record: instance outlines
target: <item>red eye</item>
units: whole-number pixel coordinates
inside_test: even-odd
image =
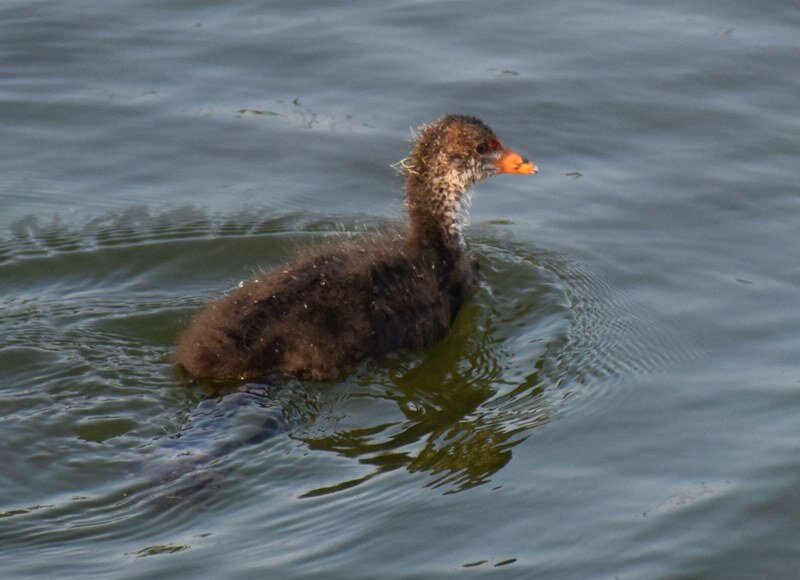
[[[475,151],[480,155],[484,155],[490,152],[503,149],[502,146],[496,137],[491,137],[477,145]]]

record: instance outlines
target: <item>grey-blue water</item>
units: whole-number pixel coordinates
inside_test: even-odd
[[[299,2],[73,1],[5,0],[0,6],[0,572],[2,578],[627,578],[795,578],[800,567],[800,259],[800,9],[794,2],[477,2],[471,1]],[[467,236],[481,264],[481,283],[446,340],[423,352],[400,352],[365,362],[337,384],[246,385],[222,394],[186,384],[170,362],[175,343],[196,309],[242,281],[290,259],[296,248],[403,222],[402,180],[390,166],[407,154],[414,127],[451,112],[477,115],[540,167],[539,176],[498,176],[477,187]]]

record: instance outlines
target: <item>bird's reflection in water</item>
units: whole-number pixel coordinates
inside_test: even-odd
[[[180,430],[171,436],[162,438],[148,460],[131,470],[131,474],[148,481],[146,487],[153,492],[151,500],[160,508],[169,507],[221,483],[233,470],[225,460],[239,448],[260,443],[266,440],[290,432],[300,419],[292,414],[293,408],[283,406],[275,400],[276,386],[249,384],[233,388],[208,390],[208,394],[187,415]]]
[[[444,489],[444,493],[454,493],[486,483],[511,460],[513,447],[525,439],[527,432],[550,419],[550,399],[539,381],[538,369],[515,388],[500,383],[503,369],[488,353],[492,349],[476,348],[469,358],[451,340],[438,346],[415,367],[398,369],[394,376],[384,376],[385,384],[353,389],[342,404],[366,398],[373,404],[391,403],[396,417],[381,416],[380,420],[370,425],[371,417],[358,417],[358,427],[339,428],[334,421],[319,432],[314,429],[315,418],[326,413],[326,387],[285,389],[271,385],[248,384],[227,392],[217,392],[202,401],[189,413],[180,432],[164,440],[147,468],[148,480],[156,483],[158,504],[175,504],[221,483],[233,470],[226,458],[241,447],[255,446],[275,437],[288,436],[305,444],[312,450],[330,452],[355,460],[370,470],[362,476],[305,491],[300,497],[315,497],[355,487],[384,473],[402,468],[414,473],[428,473],[425,485]]]
[[[323,436],[295,435],[313,449],[334,452],[374,468],[364,476],[306,492],[305,497],[323,495],[352,487],[386,472],[400,468],[431,475],[426,485],[445,489],[445,493],[453,493],[484,484],[511,460],[513,447],[524,440],[529,430],[548,421],[550,417],[550,400],[540,380],[541,363],[517,385],[506,384],[507,371],[500,358],[493,356],[492,338],[494,329],[484,327],[481,338],[459,336],[461,329],[457,326],[446,341],[434,347],[421,363],[400,373],[385,384],[382,390],[361,396],[376,397],[394,402],[404,419],[347,430],[338,430]],[[466,356],[464,348],[470,341],[473,345]],[[468,332],[475,332],[475,326],[470,323]]]

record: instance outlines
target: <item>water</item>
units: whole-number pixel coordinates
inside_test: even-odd
[[[655,4],[608,2],[203,3],[198,2],[5,2],[0,8],[0,431],[3,462],[0,502],[0,569],[3,577],[562,578],[792,578],[800,564],[800,466],[798,462],[799,210],[800,12],[792,3],[723,2]],[[402,221],[401,181],[389,166],[407,154],[412,128],[449,112],[476,114],[540,166],[537,177],[497,177],[477,188],[468,237],[481,262],[482,282],[446,340],[424,352],[403,352],[365,363],[339,384],[244,385],[230,393],[186,386],[169,361],[177,338],[198,306],[264,269],[282,264],[300,247]]]

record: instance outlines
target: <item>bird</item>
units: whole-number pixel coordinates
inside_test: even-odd
[[[505,147],[489,126],[474,116],[450,114],[420,127],[410,154],[399,163],[406,180],[407,230],[402,234],[375,234],[342,241],[300,254],[293,263],[241,284],[227,295],[202,307],[178,342],[175,358],[177,363],[192,380],[227,381],[263,380],[279,376],[324,382],[343,378],[362,360],[402,348],[421,349],[445,336],[476,281],[477,267],[463,233],[473,185],[497,173],[536,174],[538,167],[515,150]]]

